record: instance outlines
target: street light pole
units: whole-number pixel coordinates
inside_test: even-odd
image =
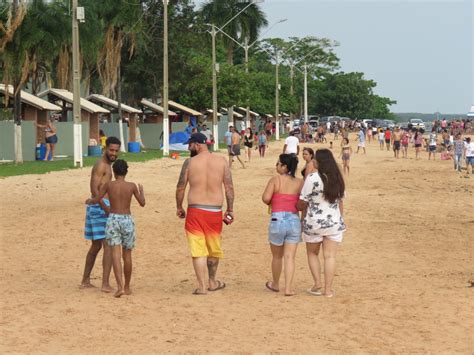
[[[245,55],[245,70],[247,75],[249,71],[248,64],[249,59],[248,56],[249,47],[248,43],[248,39],[246,36],[245,41],[244,47]],[[246,110],[246,128],[250,128],[250,109],[249,105],[247,105]]]
[[[169,123],[168,100],[169,91],[168,82],[168,0],[163,0],[164,8],[164,30],[163,53],[163,95],[162,99],[163,111],[163,156],[169,156]]]
[[[275,137],[277,141],[280,140],[280,129],[279,104],[279,74],[278,49],[275,49],[275,53],[276,67],[275,65],[276,71],[276,79],[275,100],[275,114],[276,120],[275,118],[276,130],[276,137]]]
[[[219,147],[218,134],[218,130],[217,107],[217,70],[216,65],[217,67],[216,58],[216,29],[214,23],[211,28],[212,46],[212,65],[213,69],[212,74],[212,89],[213,117],[213,125],[214,147],[213,145],[214,151],[218,151]]]
[[[80,92],[80,77],[79,54],[79,26],[77,16],[77,0],[72,1],[73,6],[72,17],[72,45],[73,67],[73,98],[74,140],[74,166],[78,166],[83,167],[82,137],[81,113]]]

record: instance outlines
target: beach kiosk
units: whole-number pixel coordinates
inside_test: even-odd
[[[122,119],[128,123],[129,139],[128,137],[129,142],[136,142],[136,133],[137,121],[140,114],[142,114],[142,111],[122,103],[121,106],[122,115]],[[118,102],[103,95],[97,94],[92,94],[87,97],[88,100],[100,106],[110,110],[109,118],[109,122],[112,122],[111,117],[113,113],[118,113]]]
[[[140,103],[142,106],[142,110],[144,123],[158,123],[163,124],[163,111],[164,111],[163,107],[146,99],[142,99]],[[168,110],[168,115],[170,118],[178,115],[175,112]]]
[[[89,126],[89,139],[93,139],[98,143],[100,142],[99,135],[99,119],[101,114],[110,114],[110,111],[83,98],[80,99],[81,109],[81,122],[88,122]],[[67,115],[68,111],[72,111],[73,103],[73,93],[67,90],[51,88],[42,92],[37,96],[42,97],[46,97],[48,101],[61,106],[62,110],[61,121],[68,122]]]
[[[37,157],[37,150],[40,144],[44,143],[45,139],[45,130],[34,125],[37,123],[45,125],[49,116],[49,112],[56,112],[61,111],[61,107],[51,103],[27,92],[23,90],[21,92],[21,103],[22,133],[21,137],[22,141],[23,159],[26,161],[34,161]],[[15,123],[11,120],[0,121],[0,160],[13,160],[15,152],[14,133],[14,127]],[[14,89],[12,85],[8,85],[8,93],[9,99],[7,107],[4,107],[5,103],[5,97],[7,94],[6,86],[0,83],[0,107],[9,108],[13,108],[13,101]]]
[[[22,110],[21,115],[23,121],[30,121],[44,125],[48,118],[48,112],[57,112],[62,110],[61,107],[22,90],[21,93]],[[36,130],[35,144],[44,142],[44,130],[37,127]],[[12,85],[9,85],[9,88],[8,92],[10,97],[9,106],[13,106],[13,97],[14,91]],[[0,84],[1,106],[4,102],[2,98],[6,95],[5,84]]]

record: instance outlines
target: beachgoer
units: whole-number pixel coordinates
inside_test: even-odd
[[[391,137],[391,132],[389,128],[387,127],[384,134],[385,143],[387,151],[391,150],[390,149]]]
[[[241,160],[240,155],[240,151],[241,145],[240,147],[241,141],[241,137],[240,135],[235,128],[232,129],[231,144],[231,157],[236,157],[239,162],[240,162],[242,166],[245,170],[245,166],[243,161]],[[232,166],[232,162],[234,161],[230,158],[229,163],[230,169]]]
[[[454,151],[453,150],[454,169],[458,171],[459,172],[461,172],[462,167],[461,163],[464,149],[464,143],[461,137],[461,133],[457,133],[455,139],[453,143]]]
[[[94,287],[90,281],[90,277],[97,255],[103,246],[103,267],[102,286],[101,290],[104,292],[112,292],[113,290],[109,283],[109,279],[112,266],[112,251],[105,240],[105,230],[107,221],[107,217],[110,211],[110,204],[107,196],[93,205],[87,205],[86,211],[85,232],[85,239],[91,240],[91,245],[86,258],[81,288],[89,288]],[[90,185],[91,198],[97,197],[103,185],[111,181],[112,177],[112,172],[111,165],[116,160],[120,150],[121,143],[119,139],[115,137],[108,137],[106,141],[106,147],[101,158],[95,164],[91,172]]]
[[[99,132],[99,139],[102,150],[103,152],[104,148],[105,150],[106,144],[107,137],[102,129]]]
[[[344,173],[350,174],[349,173],[350,169],[349,165],[350,159],[350,157],[352,153],[352,147],[350,146],[349,139],[345,138],[344,137],[341,152],[339,156],[340,157],[342,158],[343,168]]]
[[[177,186],[176,194],[177,216],[181,218],[186,218],[185,227],[187,239],[193,262],[194,269],[198,282],[198,286],[192,294],[203,295],[210,291],[221,290],[226,286],[224,282],[216,280],[216,276],[219,260],[223,255],[221,248],[221,237],[223,217],[222,211],[223,199],[222,185],[224,185],[227,207],[224,217],[225,223],[231,223],[234,219],[233,209],[234,197],[234,190],[230,168],[225,159],[218,155],[211,154],[205,143],[205,136],[198,133],[191,136],[188,143],[191,157],[184,162]],[[188,193],[188,207],[187,214],[183,208],[183,202],[188,182],[190,187]]]
[[[57,130],[51,119],[48,119],[46,124],[45,125],[37,124],[39,123],[35,124],[40,128],[43,128],[45,133],[45,138],[46,150],[44,158],[43,161],[53,160],[54,156],[55,143],[56,145],[58,141],[57,133]],[[49,159],[50,154],[51,155],[51,159]]]
[[[423,132],[420,130],[415,130],[414,139],[415,150],[416,158],[417,159],[419,158],[419,154],[421,150],[422,146],[424,142],[423,136]]]
[[[107,243],[112,249],[112,259],[113,269],[117,284],[117,290],[114,296],[118,297],[131,294],[130,285],[132,270],[132,250],[135,246],[136,234],[134,221],[131,215],[130,206],[132,197],[134,195],[140,206],[145,207],[145,198],[142,184],[141,186],[124,180],[128,172],[128,165],[126,161],[117,159],[113,165],[113,170],[115,181],[111,181],[104,184],[101,188],[99,194],[94,198],[86,200],[86,203],[90,205],[97,204],[107,193],[110,201],[110,211],[107,221],[105,233]],[[125,283],[123,283],[121,257],[123,257],[124,263],[123,269],[125,278]]]
[[[294,136],[294,131],[291,131],[285,141],[283,149],[283,154],[292,154],[299,155],[300,148],[299,145],[299,140],[298,138]]]
[[[380,149],[381,150],[385,149],[384,148],[384,133],[382,129],[383,128],[379,128],[378,138]]]
[[[393,145],[394,156],[395,158],[399,158],[399,154],[401,146],[401,142],[403,133],[397,125],[391,137],[392,147]]]
[[[232,151],[232,142],[233,126],[229,126],[229,127],[228,131],[225,132],[224,139],[227,147],[229,160],[229,163],[230,165],[233,160],[233,158],[231,153]],[[198,132],[194,132],[192,133],[196,133]]]
[[[466,164],[466,174],[469,174],[469,167],[471,167],[471,174],[473,174],[474,172],[474,146],[474,142],[471,142],[471,137],[467,137],[465,140],[464,150],[465,154]]]
[[[304,178],[315,171],[316,171],[315,165],[313,160],[314,158],[314,150],[308,147],[304,147],[302,155],[305,162],[305,165],[301,172],[301,173],[303,177]]]
[[[258,147],[260,156],[262,159],[265,155],[266,147],[267,149],[268,145],[267,137],[264,131],[262,130],[259,135],[258,138]]]
[[[253,133],[251,128],[247,128],[243,138],[244,138],[244,145],[248,162],[250,162],[251,158],[251,151],[253,147],[254,140]]]
[[[433,160],[437,159],[436,158],[437,141],[437,137],[436,130],[433,128],[431,133],[429,137],[429,160],[431,160],[431,155],[433,155]]]
[[[277,176],[271,178],[268,183],[262,197],[263,202],[271,207],[271,219],[269,227],[269,236],[268,238],[272,255],[272,281],[266,282],[266,288],[274,292],[279,292],[279,282],[283,264],[284,262],[285,284],[285,296],[289,296],[296,295],[293,286],[293,281],[295,266],[295,257],[297,246],[301,241],[301,223],[296,205],[297,204],[303,181],[295,177],[298,161],[297,155],[292,154],[281,154],[276,165]]]
[[[365,142],[365,138],[366,139],[364,130],[362,128],[358,128],[358,135],[356,139],[356,140],[360,141],[358,143],[358,147],[356,153],[359,153],[359,149],[362,148],[363,148],[364,154],[366,154]]]
[[[308,291],[311,295],[333,297],[335,293],[332,287],[335,271],[335,258],[338,245],[343,240],[343,233],[346,229],[343,218],[343,200],[345,187],[344,180],[337,164],[330,150],[326,149],[318,149],[315,154],[316,164],[318,171],[308,176],[303,186],[297,206],[299,210],[303,211],[303,239],[306,243],[308,262],[315,283]],[[319,260],[319,252],[322,243],[324,259],[324,291],[321,279],[321,268]]]
[[[407,158],[408,154],[408,147],[410,140],[411,137],[409,131],[407,130],[403,130],[401,142],[402,148],[402,152],[403,158]]]

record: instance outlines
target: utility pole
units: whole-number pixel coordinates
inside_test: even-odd
[[[121,152],[126,152],[125,145],[123,130],[123,125],[122,112],[121,103],[122,99],[121,90],[121,66],[119,63],[117,76],[118,84],[118,94],[117,92],[118,108],[119,128],[119,133],[121,144],[120,148]]]
[[[218,132],[217,109],[217,74],[216,51],[216,29],[214,23],[211,30],[212,44],[212,64],[213,68],[212,77],[212,84],[213,90],[212,94],[213,98],[213,125],[214,147],[214,151],[218,151],[219,147],[218,144]]]
[[[81,113],[80,92],[80,78],[79,55],[79,26],[77,12],[77,0],[72,0],[73,7],[72,12],[72,44],[73,66],[73,108],[74,130],[74,166],[78,166],[83,167],[82,137]]]
[[[275,117],[276,123],[275,121],[276,127],[276,137],[275,137],[277,141],[280,140],[280,127],[279,106],[279,66],[278,49],[275,49],[276,70],[276,76],[275,103]]]
[[[169,120],[168,103],[169,97],[168,60],[168,0],[163,0],[164,10],[164,30],[163,53],[163,98],[162,102],[163,108],[163,156],[169,156]]]
[[[17,66],[15,70],[14,79],[13,96],[14,109],[13,111],[15,124],[14,137],[15,163],[23,163],[22,147],[21,116],[21,73],[18,72],[22,69],[21,68],[17,60],[15,64]],[[14,45],[15,49],[15,57],[17,56],[19,46],[21,26],[20,26],[15,34]],[[19,9],[19,0],[14,0],[13,3],[12,16],[13,22],[18,15]],[[6,86],[6,90],[7,96],[9,90]]]
[[[249,72],[248,62],[249,60],[248,55],[249,47],[248,43],[248,39],[246,36],[245,41],[244,47],[245,55],[245,70],[248,75]],[[247,105],[246,110],[246,128],[249,128],[250,126],[250,109],[249,105]]]

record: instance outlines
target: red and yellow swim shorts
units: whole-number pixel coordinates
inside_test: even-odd
[[[188,207],[185,225],[185,229],[189,247],[192,257],[208,257],[223,258],[223,253],[221,247],[222,220],[223,216],[221,210],[213,211],[211,206],[209,209],[202,206],[206,209],[192,207]]]

